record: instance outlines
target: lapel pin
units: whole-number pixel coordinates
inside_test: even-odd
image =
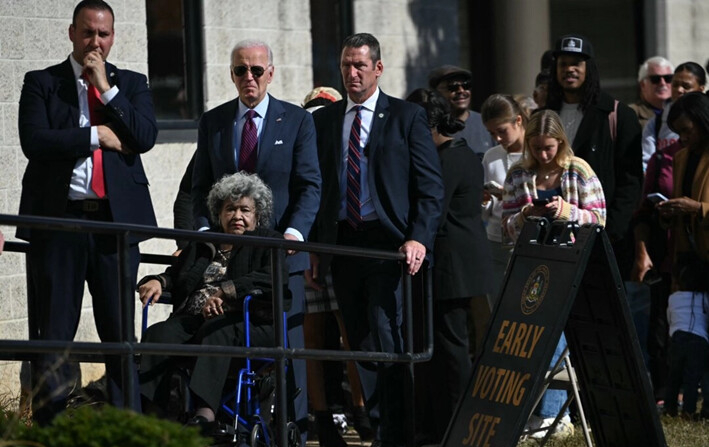
[[[276,119],[276,122],[281,122],[282,121],[282,117],[281,119],[280,117]]]
[[[379,118],[383,118],[384,116],[384,114],[380,112],[378,116]]]

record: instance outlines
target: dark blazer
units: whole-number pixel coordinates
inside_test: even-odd
[[[65,211],[71,177],[77,159],[91,156],[89,127],[79,128],[79,109],[77,88],[69,59],[62,63],[42,70],[28,72],[25,76],[19,104],[19,131],[21,147],[29,162],[25,171],[19,213],[38,216],[61,217]],[[104,172],[111,213],[114,222],[148,225],[156,225],[146,177],[139,154],[146,152],[153,147],[157,136],[157,127],[154,115],[152,98],[145,75],[118,68],[106,62],[106,72],[110,84],[118,86],[119,92],[105,108],[105,115],[119,137],[136,154],[128,155],[108,150],[104,151]],[[18,237],[29,240],[29,230],[18,229]]]
[[[479,158],[463,139],[453,139],[438,147],[441,163],[445,193],[442,218],[435,241],[434,252],[434,298],[439,299],[463,298],[483,295],[492,291],[490,279],[492,274],[490,249],[482,221],[481,208],[483,177],[483,169]]]
[[[444,194],[440,163],[429,129],[425,112],[421,107],[386,95],[381,92],[374,113],[369,142],[364,152],[368,159],[368,183],[376,212],[383,225],[396,243],[402,243],[406,240],[414,240],[421,243],[431,251],[439,222]],[[337,224],[341,205],[340,198],[340,174],[343,154],[342,143],[342,131],[347,100],[342,100],[314,112],[318,143],[318,154],[323,180],[322,200],[311,239],[318,242],[335,243],[337,238]]]
[[[259,142],[256,173],[273,191],[274,209],[272,222],[273,228],[282,233],[289,227],[295,228],[307,239],[319,205],[321,179],[317,159],[315,132],[311,115],[300,107],[278,100],[271,96]],[[237,164],[235,159],[233,139],[233,128],[238,106],[238,98],[203,114],[200,120],[198,141],[192,183],[192,201],[196,228],[209,227],[206,197],[213,183],[225,175],[235,173]],[[296,267],[290,258],[291,271],[304,270],[307,266],[307,256],[300,256]]]
[[[227,267],[226,280],[232,281],[238,298],[242,298],[255,289],[260,289],[264,294],[254,297],[253,309],[260,321],[272,321],[272,309],[271,250],[263,247],[241,245],[233,248]],[[146,276],[139,282],[138,286],[152,279],[159,279],[165,291],[171,291],[173,306],[177,310],[187,298],[204,284],[204,272],[214,259],[217,251],[213,243],[190,242],[180,254],[174,266],[168,268],[163,274]],[[248,236],[282,238],[282,234],[270,229],[258,228],[243,235]],[[286,293],[284,297],[284,310],[290,310],[290,294]],[[238,311],[241,309],[241,299],[237,305],[226,300],[228,305]],[[288,275],[285,269],[282,275],[286,292]],[[285,261],[281,265],[285,267]]]

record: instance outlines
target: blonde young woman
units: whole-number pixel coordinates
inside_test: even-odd
[[[509,168],[520,160],[523,152],[524,140],[525,133],[524,129],[527,122],[527,116],[511,95],[493,94],[482,105],[481,114],[484,125],[498,145],[486,152],[483,158],[484,184],[489,186],[484,190],[482,216],[486,226],[487,237],[490,245],[492,254],[493,286],[493,297],[497,296],[511,252],[511,245],[509,239],[504,240],[501,223],[502,215],[502,186],[507,175]],[[499,189],[494,188],[499,185]]]
[[[577,221],[581,224],[590,223],[605,224],[606,214],[605,200],[602,187],[595,173],[585,161],[574,156],[557,112],[544,110],[532,115],[525,129],[523,159],[510,169],[504,183],[502,220],[503,230],[511,240],[516,240],[525,221],[532,216],[546,217],[552,220],[562,220]],[[541,439],[546,433],[545,427],[551,425],[566,399],[566,391],[548,389],[527,423],[527,429],[541,429],[530,436]],[[567,413],[556,429],[555,435],[564,436],[574,432]],[[563,333],[550,364],[554,365],[567,345]],[[546,200],[547,204],[533,204],[534,199]]]
[[[533,115],[526,128],[524,152],[521,161],[510,169],[505,180],[503,198],[502,226],[507,236],[515,241],[526,219],[533,216],[548,218],[552,220],[572,220],[581,223],[594,223],[605,225],[606,213],[605,200],[602,187],[595,173],[585,161],[574,156],[558,115],[550,110],[545,110]],[[546,204],[533,205],[533,199],[548,200]]]

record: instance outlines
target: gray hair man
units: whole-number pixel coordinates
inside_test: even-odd
[[[648,120],[661,114],[665,102],[670,99],[671,93],[671,86],[674,69],[673,64],[665,58],[660,56],[655,56],[646,60],[639,68],[638,73],[639,101],[629,105],[637,114],[641,127],[644,128]]]

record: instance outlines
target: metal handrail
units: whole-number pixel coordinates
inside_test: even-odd
[[[44,230],[110,234],[116,236],[118,253],[119,295],[121,299],[121,342],[77,342],[34,340],[37,332],[33,327],[32,316],[34,315],[32,298],[28,295],[28,324],[30,328],[30,340],[14,340],[0,339],[0,353],[32,353],[69,352],[81,354],[121,355],[124,365],[129,365],[136,353],[190,356],[197,355],[239,357],[256,356],[273,358],[276,363],[278,404],[277,409],[279,420],[286,421],[285,364],[286,359],[351,360],[408,363],[411,372],[415,363],[431,360],[433,348],[432,308],[430,270],[425,271],[425,329],[424,350],[418,353],[413,351],[413,330],[411,278],[402,268],[402,285],[406,332],[405,352],[397,354],[380,352],[319,350],[300,348],[287,348],[283,346],[284,334],[282,260],[278,251],[290,250],[346,256],[402,261],[405,257],[402,253],[389,251],[306,242],[292,241],[285,239],[180,230],[131,224],[70,219],[0,214],[0,224]],[[132,235],[144,238],[174,239],[265,247],[271,250],[275,337],[276,347],[248,347],[142,343],[135,342],[133,313],[135,299],[129,266],[129,239]],[[123,367],[123,385],[124,401],[130,409],[134,403],[134,377],[129,367]],[[27,253],[31,244],[11,241],[5,243],[5,251]],[[147,254],[142,258],[151,263],[169,263],[170,256]],[[285,423],[279,427],[279,439],[285,443]]]

